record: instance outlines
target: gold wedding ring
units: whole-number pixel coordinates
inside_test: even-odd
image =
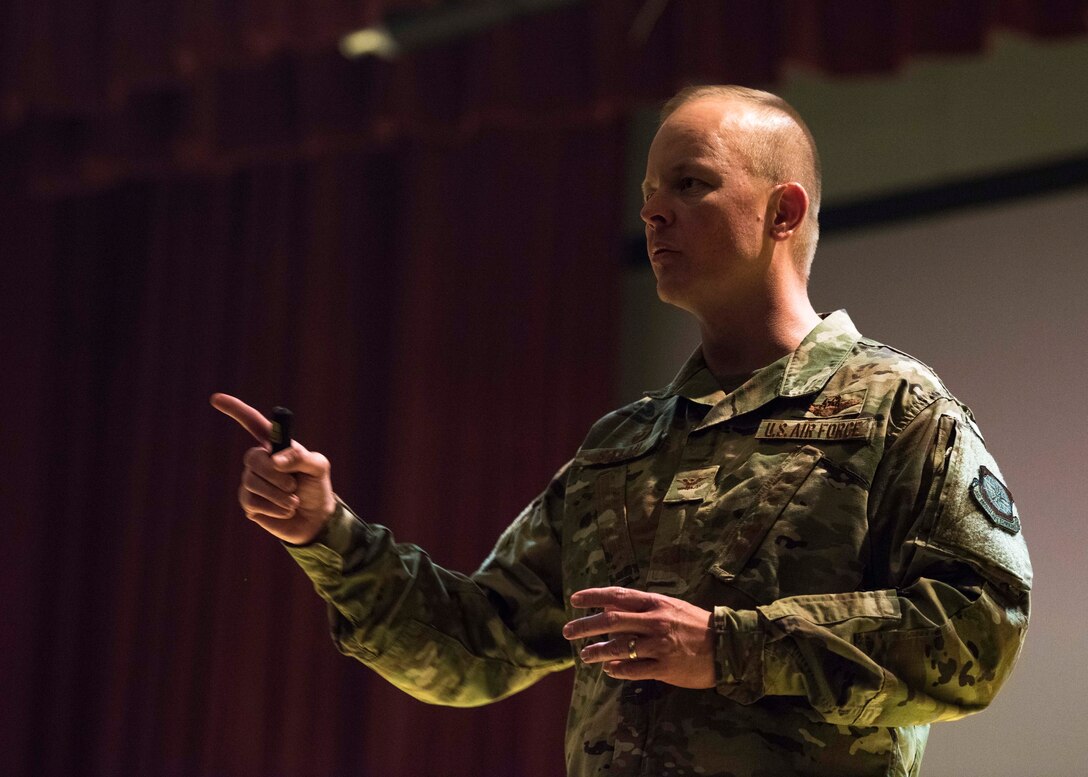
[[[627,643],[628,655],[629,660],[638,660],[638,655],[636,647],[636,637],[631,637]]]

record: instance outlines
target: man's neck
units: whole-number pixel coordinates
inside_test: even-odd
[[[714,319],[706,318],[700,320],[703,356],[712,374],[719,379],[755,371],[794,351],[820,320],[805,293],[780,300],[765,300],[733,309],[717,311]]]

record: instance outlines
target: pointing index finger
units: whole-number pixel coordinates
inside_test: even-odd
[[[221,393],[214,393],[210,399],[211,406],[232,418],[244,428],[260,443],[266,446],[269,442],[271,429],[271,422],[259,411],[233,396]]]

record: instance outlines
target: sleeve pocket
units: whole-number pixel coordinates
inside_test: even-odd
[[[1016,509],[996,463],[978,434],[968,425],[956,421],[948,442],[949,453],[947,468],[939,499],[937,516],[927,544],[936,549],[966,558],[982,572],[1019,588],[1031,589],[1032,573],[1026,546],[1020,532],[1018,519],[1009,527],[1001,520],[1003,512],[1014,519]]]

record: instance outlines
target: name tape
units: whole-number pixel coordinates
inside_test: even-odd
[[[854,440],[869,440],[875,428],[875,419],[870,418],[838,420],[763,420],[754,436],[759,439],[827,440],[831,441]]]

